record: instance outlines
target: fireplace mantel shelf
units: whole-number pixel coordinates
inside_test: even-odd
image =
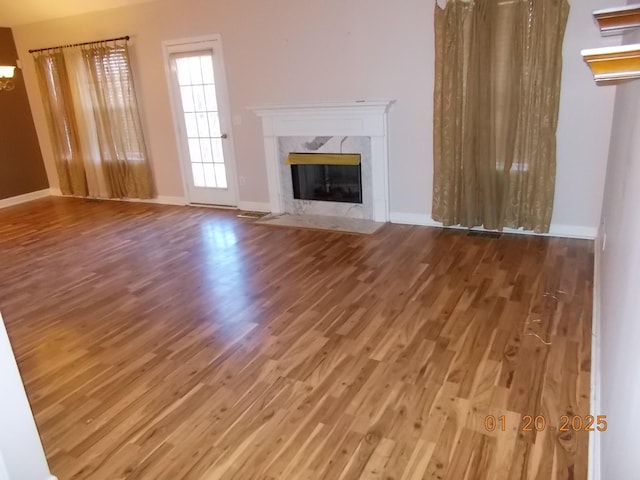
[[[395,101],[386,99],[382,100],[370,100],[308,104],[278,105],[268,105],[249,107],[258,117],[270,116],[293,115],[302,115],[310,113],[324,113],[329,112],[333,113],[372,110],[381,110],[386,113],[389,108]]]
[[[285,204],[278,166],[283,159],[279,159],[278,137],[316,137],[320,136],[369,137],[371,144],[371,162],[372,184],[368,187],[372,201],[372,217],[368,219],[380,222],[389,222],[388,155],[388,110],[395,100],[365,100],[360,101],[289,105],[272,105],[258,106],[250,108],[262,121],[271,213],[276,214],[285,213]]]

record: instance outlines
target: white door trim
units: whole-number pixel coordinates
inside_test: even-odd
[[[181,142],[181,129],[175,112],[181,112],[181,100],[177,98],[173,86],[173,73],[170,66],[170,54],[199,50],[197,45],[216,45],[214,52],[219,58],[218,66],[221,74],[216,77],[216,90],[219,94],[218,102],[223,108],[224,120],[227,126],[224,133],[228,133],[226,148],[230,158],[226,159],[225,163],[227,168],[228,182],[233,188],[235,194],[234,203],[237,207],[239,200],[239,186],[237,178],[235,149],[234,144],[234,135],[232,130],[231,113],[226,77],[226,73],[222,41],[219,34],[208,35],[162,41],[163,58],[172,115],[172,120],[178,153],[184,194],[187,204],[192,204],[189,194],[188,177],[191,173],[186,170],[186,163]]]

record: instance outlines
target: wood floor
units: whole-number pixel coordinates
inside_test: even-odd
[[[468,237],[465,232],[389,224],[371,236],[260,226],[229,211],[57,198],[0,210],[0,303],[51,468],[60,479],[421,479],[586,479],[588,433],[559,430],[561,415],[586,416],[589,412],[590,351],[593,248],[589,241],[511,236],[494,239]],[[523,415],[542,416],[547,426],[541,432],[523,430]],[[490,414],[499,423],[492,433],[486,429]]]

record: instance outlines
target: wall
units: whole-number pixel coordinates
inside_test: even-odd
[[[12,197],[48,188],[49,186],[25,88],[20,69],[16,69],[14,79],[16,85],[14,91],[0,91],[0,199]],[[18,56],[10,28],[0,28],[0,65],[15,65]]]
[[[624,0],[573,0],[564,41],[563,54],[564,59],[558,131],[556,192],[554,213],[552,219],[552,229],[572,231],[594,237],[600,221],[615,92],[613,88],[603,88],[596,85],[589,69],[580,54],[581,49],[619,44],[620,37],[602,37],[592,15],[593,10],[618,6]]]
[[[640,341],[640,216],[638,208],[640,201],[640,79],[618,84],[614,117],[599,244],[601,251],[598,277],[600,306],[596,329],[599,333],[600,359],[599,403],[600,413],[608,416],[609,428],[600,438],[602,479],[636,478],[640,469],[640,441],[637,428],[640,422],[640,356],[638,352]],[[627,36],[624,43],[640,43],[640,31],[631,36]]]
[[[3,389],[0,397],[0,447],[0,480],[56,480],[51,475],[20,376],[1,315],[0,316],[0,383]]]
[[[4,459],[2,455],[2,452],[0,452],[0,480],[10,480],[9,474],[6,468],[6,463],[5,465]]]
[[[427,224],[431,222],[432,163],[433,21],[434,1],[416,0],[389,1],[379,0],[268,0],[260,1],[160,0],[148,3],[23,26],[14,28],[36,123],[52,186],[56,186],[51,150],[29,49],[129,34],[133,37],[132,46],[144,123],[159,195],[167,197],[183,197],[183,191],[172,122],[161,45],[161,41],[219,32],[222,37],[232,113],[242,122],[233,129],[238,175],[247,181],[239,189],[240,200],[267,204],[268,196],[260,122],[247,108],[258,105],[340,101],[383,98],[397,99],[390,112],[390,202],[394,220]],[[573,2],[565,44],[565,70],[559,130],[557,200],[553,219],[554,229],[595,236],[599,220],[607,149],[612,115],[613,91],[595,87],[578,51],[582,48],[602,44],[590,13],[592,9],[616,5],[620,0],[582,0]]]

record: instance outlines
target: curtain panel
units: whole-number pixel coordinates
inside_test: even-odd
[[[131,72],[128,48],[126,44],[113,46],[99,44],[82,46],[82,54],[86,70],[90,79],[90,90],[99,148],[109,191],[111,197],[149,198],[153,195],[150,169],[139,114],[135,89]]]
[[[556,138],[562,64],[562,46],[569,9],[567,0],[449,0],[443,9],[436,2],[435,23],[434,159],[433,218],[446,225],[483,226],[488,229],[517,228],[539,232],[549,232],[555,188]]]
[[[64,55],[60,48],[46,53],[40,53],[34,56],[34,60],[41,94],[46,114],[48,118],[48,125],[54,152],[56,170],[58,175],[61,192],[65,195],[87,196],[89,194],[81,150],[78,126],[72,101],[71,88]]]

